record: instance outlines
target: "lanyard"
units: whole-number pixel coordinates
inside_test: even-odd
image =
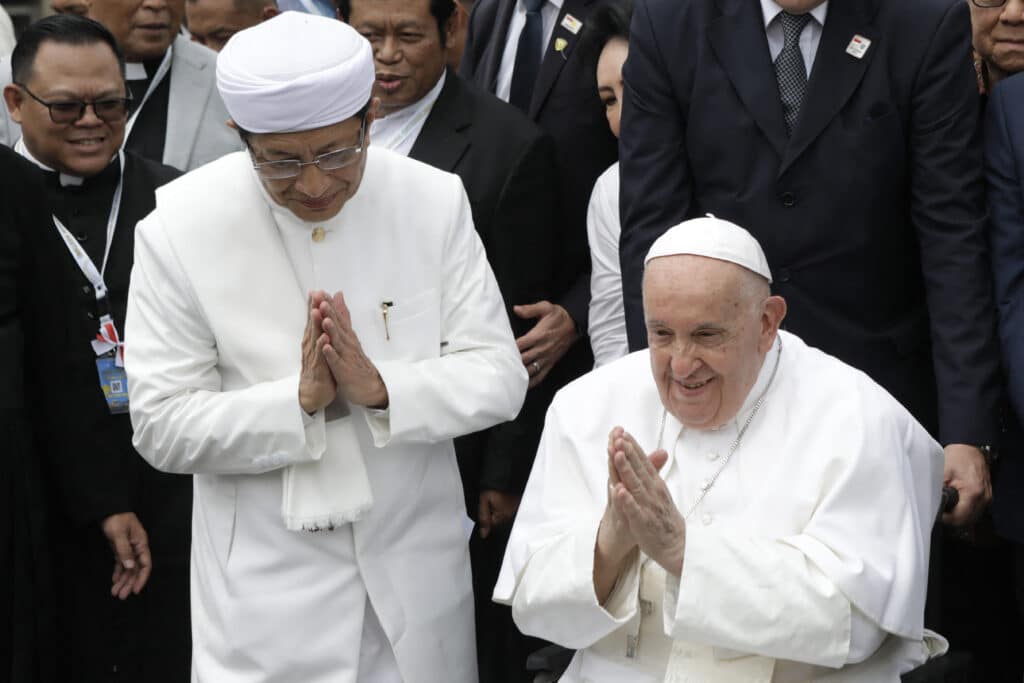
[[[113,197],[106,228],[106,240],[101,268],[97,270],[96,266],[92,260],[71,233],[56,216],[52,216],[54,224],[80,269],[93,286],[98,301],[106,297],[107,290],[103,277],[107,263],[118,219],[123,188],[124,161],[124,152],[120,151],[118,155],[119,171],[119,179]]]
[[[123,150],[118,153],[119,176],[107,222],[103,261],[98,271],[95,264],[71,233],[56,216],[52,216],[54,225],[81,271],[93,286],[98,303],[104,301],[107,296],[107,289],[103,276],[108,260],[118,218],[123,188],[124,154]],[[115,362],[118,367],[123,366],[123,343],[120,339],[111,314],[107,312],[101,315],[99,329],[95,339],[90,341],[98,357],[116,349]]]
[[[167,50],[139,105],[127,122],[122,147],[126,144],[137,120],[144,106],[149,98],[170,70],[173,48],[173,44]]]

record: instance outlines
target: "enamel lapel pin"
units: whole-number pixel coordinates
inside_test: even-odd
[[[846,53],[857,59],[862,59],[871,45],[871,40],[868,39],[856,33],[851,40],[846,49]]]

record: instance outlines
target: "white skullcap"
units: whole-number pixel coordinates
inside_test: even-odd
[[[706,217],[691,219],[669,229],[657,239],[651,247],[645,259],[645,265],[655,258],[677,255],[696,255],[734,263],[762,276],[772,283],[772,278],[765,255],[758,241],[746,230],[733,223],[719,219],[708,213]]]
[[[287,11],[271,19],[239,32],[232,36],[217,57],[216,77],[218,89],[229,114],[239,127],[252,133],[293,132],[313,129],[337,123],[355,115],[368,103],[376,75],[370,43],[350,26],[336,19],[292,11]]]

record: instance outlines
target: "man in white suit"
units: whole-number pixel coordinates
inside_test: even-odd
[[[218,88],[249,150],[224,157],[158,190],[156,210],[138,225],[126,331],[130,406],[137,450],[158,469],[195,474],[192,565],[193,680],[205,682],[322,683],[474,683],[477,679],[465,508],[451,438],[515,418],[528,384],[499,291],[471,221],[471,208],[459,178],[369,145],[368,131],[379,102],[370,99],[375,72],[370,45],[350,27],[332,19],[288,11],[229,39],[217,62]]]
[[[226,124],[229,117],[215,86],[215,53],[180,35],[185,0],[93,0],[85,5],[87,16],[100,22],[113,33],[126,57],[126,78],[133,100],[124,146],[142,156],[187,172],[240,147],[237,136]],[[0,143],[13,147],[21,135],[20,128],[4,108],[0,113]],[[6,58],[0,60],[0,88],[11,82],[10,60]]]

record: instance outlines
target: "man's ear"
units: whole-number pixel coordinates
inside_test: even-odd
[[[272,18],[276,16],[280,13],[276,5],[268,4],[262,9],[261,14],[261,21],[265,21]]]
[[[762,338],[763,352],[769,351],[787,311],[787,304],[783,297],[776,295],[771,295],[763,303],[764,309],[762,315]]]
[[[466,13],[459,3],[455,1],[455,10],[446,22],[445,26],[443,47],[446,51],[455,47],[458,32],[464,16]]]
[[[9,84],[3,88],[3,96],[7,109],[10,114],[12,119],[20,125],[22,122],[22,118],[20,114],[20,108],[25,99],[19,87],[13,84]]]

